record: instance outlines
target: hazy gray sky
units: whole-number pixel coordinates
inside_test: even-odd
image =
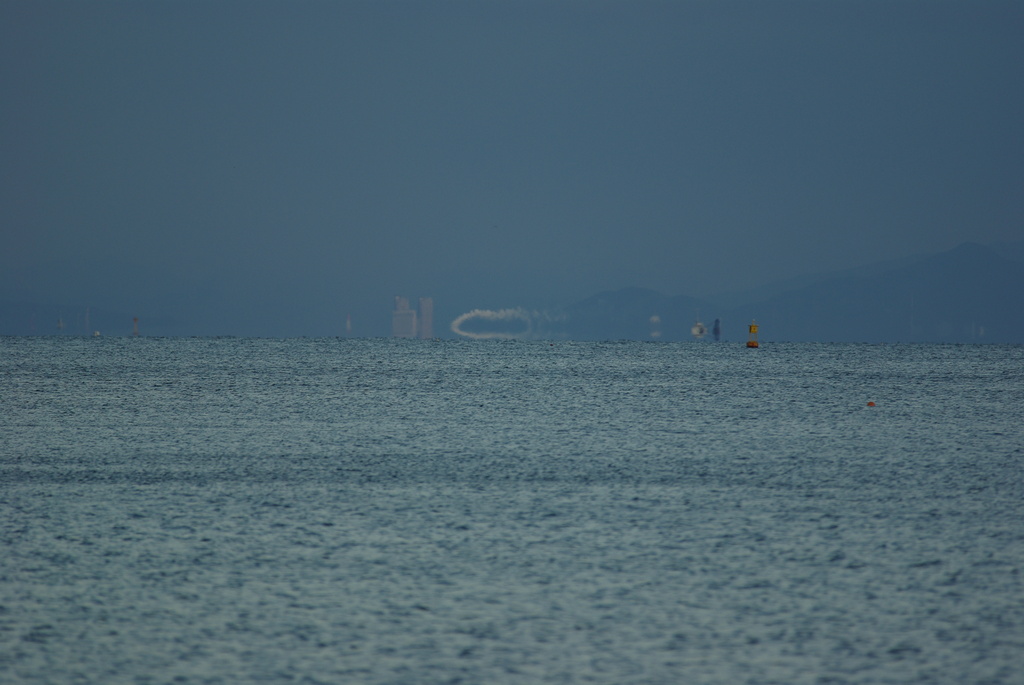
[[[338,334],[350,312],[357,334],[386,334],[393,295],[434,296],[440,318],[479,308],[558,306],[609,289],[641,285],[674,294],[705,295],[792,276],[950,248],[963,241],[1021,240],[1024,219],[1024,2],[728,1],[614,2],[502,1],[73,1],[7,0],[0,5],[0,231],[0,298],[130,309],[141,316],[181,315],[202,323],[204,333]]]

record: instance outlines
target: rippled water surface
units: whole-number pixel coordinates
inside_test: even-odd
[[[313,340],[5,338],[0,347],[0,681],[18,683],[1024,683],[1024,347],[767,344],[757,351],[726,344]]]

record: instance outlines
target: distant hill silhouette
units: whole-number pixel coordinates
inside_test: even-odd
[[[565,335],[571,339],[588,340],[623,339],[646,340],[662,339],[673,340],[690,337],[690,330],[702,309],[708,307],[708,303],[686,296],[670,297],[649,289],[641,288],[627,288],[622,290],[602,292],[564,309]],[[712,324],[705,322],[709,329]]]
[[[743,320],[757,318],[763,335],[778,340],[807,341],[913,342],[985,342],[1024,343],[1024,264],[1003,258],[994,249],[967,242],[947,252],[918,260],[912,264],[869,275],[851,275],[829,279],[732,310],[728,316]]]
[[[555,312],[548,312],[535,334],[545,337],[585,340],[692,340],[691,328],[698,319],[710,330],[716,319],[721,319],[723,341],[746,341],[748,323],[758,321],[761,341],[998,343],[1024,344],[1024,241],[987,246],[968,242],[940,254],[877,263],[829,274],[816,274],[767,285],[755,290],[721,295],[704,300],[682,295],[673,297],[645,288],[628,288],[600,293]],[[88,335],[97,330],[104,335],[132,335],[132,314],[95,307],[42,305],[0,301],[0,335]],[[157,316],[140,316],[141,335],[195,335],[194,325]]]
[[[690,339],[690,329],[699,314],[709,329],[714,318],[721,318],[724,339],[745,340],[747,326],[753,319],[759,323],[761,340],[841,342],[883,342],[1024,343],[1024,243],[1015,243],[989,247],[967,242],[947,252],[931,256],[875,264],[830,275],[812,276],[766,287],[761,291],[728,294],[714,303],[686,297],[671,298],[651,290],[632,288],[597,295],[565,308],[565,327],[568,337],[584,339],[652,339],[650,317],[659,316],[662,340]]]

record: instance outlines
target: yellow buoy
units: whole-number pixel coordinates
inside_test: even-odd
[[[749,334],[749,338],[746,346],[749,348],[755,348],[760,347],[757,338],[758,330],[758,326],[754,320],[748,327]]]

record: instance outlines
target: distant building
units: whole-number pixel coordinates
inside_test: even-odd
[[[433,337],[433,302],[432,298],[421,298],[419,300],[419,326],[418,337],[422,339],[429,339]]]
[[[400,296],[396,296],[392,319],[392,333],[393,337],[407,338],[412,338],[416,337],[417,331],[417,315],[415,310],[410,309],[408,299]]]
[[[433,298],[419,298],[418,312],[410,308],[408,298],[396,295],[392,319],[392,337],[429,339],[433,337]]]
[[[434,337],[434,299],[429,297],[421,297],[419,312],[409,306],[409,298],[398,296],[394,298],[394,309],[391,313],[391,336],[395,338],[421,338],[426,339]]]

